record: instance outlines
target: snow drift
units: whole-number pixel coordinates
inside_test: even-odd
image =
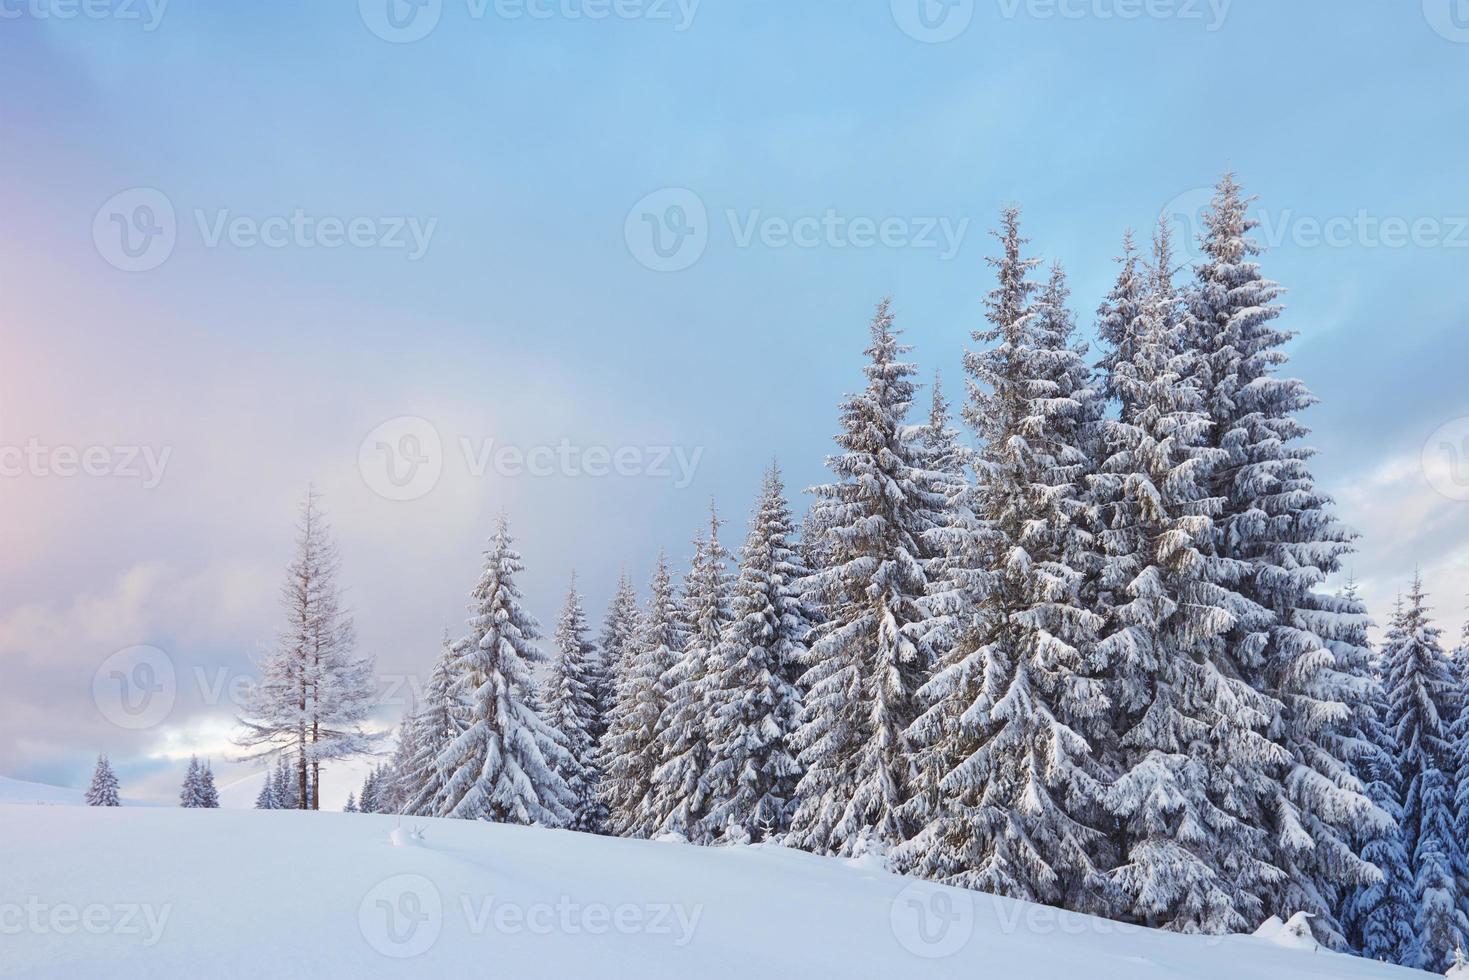
[[[1096,978],[1100,980],[1386,978],[1422,975],[1323,951],[1289,948],[1255,937],[1208,938],[1161,933],[905,879],[863,866],[774,847],[707,848],[468,822],[329,813],[0,805],[0,975],[43,978],[292,978],[449,977],[562,978],[755,977]],[[398,828],[422,833],[418,846],[394,847],[390,836]]]

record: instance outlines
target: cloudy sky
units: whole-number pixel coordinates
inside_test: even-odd
[[[1469,606],[1469,460],[1459,460],[1469,436],[1469,202],[1463,172],[1469,144],[1469,28],[1447,0],[1386,4],[1373,0],[769,0],[267,0],[235,5],[190,0],[0,1],[0,525],[0,775],[76,785],[109,750],[131,795],[168,799],[191,751],[209,755],[230,781],[230,694],[274,635],[297,500],[314,482],[337,529],[362,644],[398,692],[424,672],[444,627],[457,628],[497,511],[509,513],[527,561],[524,589],[542,621],[552,621],[574,568],[598,617],[622,568],[644,582],[660,547],[683,561],[712,496],[737,543],[763,468],[778,455],[795,490],[820,480],[840,397],[855,386],[870,307],[889,292],[924,372],[942,368],[958,389],[960,356],[979,317],[994,214],[1019,202],[1035,254],[1065,263],[1088,331],[1124,230],[1167,216],[1186,234],[1219,173],[1231,168],[1259,199],[1267,274],[1287,285],[1292,364],[1323,401],[1310,415],[1322,481],[1363,536],[1354,566],[1379,618],[1418,565],[1445,626],[1456,636]],[[118,674],[160,698],[119,705]]]

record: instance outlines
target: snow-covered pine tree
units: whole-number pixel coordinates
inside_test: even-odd
[[[380,812],[378,804],[378,794],[381,776],[379,767],[375,766],[370,769],[365,777],[360,791],[359,812],[366,813],[375,813]]]
[[[655,751],[659,723],[669,699],[662,678],[682,655],[687,643],[687,629],[666,556],[660,553],[645,613],[639,618],[636,633],[619,658],[616,705],[603,744],[603,797],[609,809],[609,828],[617,835],[627,837],[650,837],[657,831],[653,810],[653,775],[658,761]]]
[[[202,771],[197,757],[192,755],[180,793],[180,806],[184,808],[198,808],[202,805],[200,801],[202,796]]]
[[[665,671],[660,685],[669,696],[658,725],[655,748],[659,762],[653,776],[652,815],[657,833],[678,834],[697,844],[710,844],[719,831],[705,826],[709,793],[705,780],[709,762],[707,682],[708,663],[732,617],[730,602],[732,578],[728,568],[729,552],[719,543],[718,530],[722,524],[711,501],[708,535],[696,537],[694,554],[684,588],[683,609],[689,633],[683,654]]]
[[[219,801],[211,767],[206,763],[200,763],[197,756],[192,756],[180,795],[180,806],[186,808],[218,808]]]
[[[349,792],[349,796],[344,808],[343,812],[348,813],[356,813],[360,812],[356,799],[355,794]]]
[[[277,809],[299,809],[298,791],[296,778],[297,772],[285,753],[279,756],[272,781],[274,797]]]
[[[1335,917],[1337,896],[1375,877],[1351,843],[1358,827],[1389,822],[1365,797],[1342,751],[1350,751],[1359,684],[1337,666],[1330,644],[1353,628],[1350,616],[1335,608],[1333,598],[1315,592],[1350,553],[1355,535],[1333,518],[1330,498],[1316,489],[1309,462],[1315,451],[1299,444],[1309,431],[1296,417],[1317,401],[1299,380],[1277,375],[1286,358],[1282,348],[1294,335],[1278,326],[1280,286],[1264,278],[1256,258],[1262,250],[1248,235],[1256,226],[1237,182],[1227,173],[1204,217],[1203,254],[1187,297],[1192,336],[1200,354],[1210,445],[1225,456],[1210,473],[1210,495],[1221,500],[1212,545],[1229,577],[1224,581],[1269,613],[1269,619],[1240,619],[1226,641],[1243,675],[1282,703],[1282,718],[1267,728],[1291,761],[1270,780],[1269,796],[1251,804],[1270,824],[1274,863],[1286,874],[1266,895],[1274,913],[1311,912],[1318,936],[1337,949],[1346,943]]]
[[[1457,849],[1456,877],[1459,906],[1469,922],[1469,842],[1469,799],[1469,622],[1462,629],[1460,643],[1452,653],[1451,661],[1455,684],[1454,720],[1450,730],[1450,739],[1454,748],[1456,768],[1454,776],[1454,814],[1456,838],[1461,843]]]
[[[805,591],[820,598],[824,616],[803,659],[804,717],[793,743],[804,771],[797,791],[799,802],[786,842],[808,850],[849,856],[898,843],[909,833],[901,811],[914,789],[914,757],[906,731],[917,713],[916,693],[932,663],[925,639],[932,625],[923,601],[928,588],[922,537],[940,522],[945,500],[929,490],[921,452],[905,419],[914,395],[914,366],[899,359],[909,348],[899,342],[889,300],[880,302],[870,328],[866,389],[843,402],[837,443],[842,452],[826,460],[837,482],[815,488],[823,526],[828,564],[808,578]]]
[[[606,614],[599,640],[599,669],[593,691],[598,709],[597,725],[593,733],[596,744],[601,747],[616,708],[618,679],[624,671],[624,660],[636,637],[639,623],[639,613],[636,595],[631,579],[625,571],[619,576],[618,584]]]
[[[588,638],[588,626],[574,572],[553,640],[556,649],[545,682],[546,717],[551,726],[561,733],[567,758],[558,771],[573,796],[570,829],[592,833],[600,833],[606,821],[606,808],[599,795],[600,768],[594,736],[598,723],[599,711],[595,686],[601,658],[596,647]]]
[[[314,490],[309,490],[302,504],[296,555],[288,569],[282,597],[288,621],[277,645],[261,664],[262,677],[246,691],[239,744],[252,752],[246,758],[263,759],[290,751],[296,760],[296,804],[303,809],[316,809],[321,763],[369,752],[378,737],[362,728],[376,698],[372,660],[356,656],[354,623],[342,604],[336,580],[340,563],[338,551]]]
[[[418,752],[416,717],[421,713],[416,694],[405,709],[397,730],[397,741],[392,756],[385,766],[387,777],[380,794],[382,812],[397,814],[404,812],[417,785],[413,764]]]
[[[220,802],[215,782],[211,764],[207,761],[200,767],[199,782],[199,807],[204,808],[219,808]]]
[[[436,762],[444,785],[436,807],[438,815],[464,819],[482,819],[494,822],[562,826],[569,818],[570,793],[555,768],[565,762],[554,732],[535,710],[538,702],[532,668],[544,660],[534,643],[540,636],[538,623],[522,605],[522,594],[513,580],[523,569],[520,556],[513,548],[507,519],[502,515],[486,555],[485,572],[472,593],[468,637],[454,648],[452,695],[465,706],[466,727],[443,751]]]
[[[1108,401],[1116,403],[1122,417],[1133,417],[1136,413],[1132,400],[1133,392],[1115,385],[1122,375],[1118,365],[1133,363],[1138,353],[1135,332],[1141,322],[1142,304],[1149,289],[1147,271],[1142,268],[1132,230],[1128,229],[1123,236],[1122,253],[1117,259],[1120,268],[1113,287],[1097,311],[1097,330],[1102,346],[1102,355],[1098,364],[1104,395]]]
[[[1086,520],[1085,479],[1093,467],[1086,448],[1100,410],[1082,348],[1076,347],[1064,276],[1058,265],[1035,302],[1016,208],[1002,215],[1000,258],[991,260],[1000,281],[986,302],[989,326],[974,337],[989,347],[965,356],[972,381],[966,415],[979,437],[976,560],[987,585],[974,627],[947,653],[941,669],[922,691],[928,709],[911,734],[942,759],[939,804],[922,832],[899,854],[901,862],[950,883],[1087,912],[1108,912],[1111,867],[1105,794],[1108,775],[1100,755],[1110,718],[1096,642],[1102,620],[1082,603],[1084,586],[1099,564]]]
[[[1444,968],[1469,931],[1469,923],[1457,905],[1455,871],[1458,843],[1454,831],[1453,796],[1454,747],[1449,739],[1448,720],[1458,697],[1452,664],[1441,647],[1441,631],[1430,622],[1420,576],[1416,576],[1406,602],[1392,620],[1382,653],[1386,676],[1390,726],[1401,753],[1398,766],[1403,782],[1402,832],[1412,877],[1414,921],[1412,947],[1405,959],[1408,965],[1432,971]]]
[[[1363,680],[1363,692],[1354,709],[1359,733],[1353,741],[1353,771],[1369,799],[1392,820],[1386,830],[1372,825],[1360,829],[1357,838],[1360,857],[1380,870],[1380,877],[1346,893],[1342,901],[1341,921],[1349,946],[1365,958],[1403,964],[1414,943],[1412,881],[1400,825],[1402,813],[1402,790],[1399,763],[1401,753],[1389,721],[1390,709],[1384,684],[1382,660],[1370,651],[1369,624],[1355,582],[1350,581],[1338,596],[1341,609],[1358,611],[1355,630],[1333,642],[1333,650],[1343,670]]]
[[[275,797],[275,783],[273,770],[267,770],[260,790],[254,804],[254,808],[258,810],[268,810],[281,809]]]
[[[466,711],[453,692],[454,678],[455,647],[446,628],[441,643],[441,649],[424,691],[424,702],[413,720],[415,751],[406,767],[408,775],[403,813],[418,816],[434,816],[443,785],[438,760],[448,746],[466,727]]]
[[[1280,887],[1284,872],[1270,862],[1272,849],[1258,806],[1272,795],[1271,775],[1291,761],[1264,733],[1280,714],[1279,703],[1254,688],[1242,675],[1225,640],[1241,624],[1268,620],[1268,614],[1229,585],[1234,568],[1212,554],[1214,500],[1208,496],[1210,473],[1226,454],[1210,447],[1198,361],[1189,345],[1185,318],[1171,280],[1172,259],[1166,227],[1159,224],[1145,296],[1129,333],[1136,347],[1130,360],[1115,359],[1107,385],[1129,406],[1128,413],[1104,424],[1104,460],[1091,481],[1104,561],[1099,583],[1099,610],[1108,618],[1097,652],[1107,666],[1117,734],[1117,776],[1107,796],[1108,807],[1120,822],[1118,841],[1122,862],[1112,875],[1124,898],[1115,916],[1187,932],[1239,932],[1261,922],[1270,892]]]
[[[801,696],[797,686],[810,620],[800,593],[801,582],[809,575],[794,547],[794,523],[777,463],[767,471],[741,556],[730,605],[732,619],[709,660],[707,690],[709,759],[706,781],[710,799],[705,835],[727,839],[758,840],[785,833],[793,813],[800,769],[790,745],[801,715]]]
[[[88,806],[99,807],[117,807],[121,805],[119,795],[119,783],[106,755],[99,755],[90,784],[85,795],[85,800]]]

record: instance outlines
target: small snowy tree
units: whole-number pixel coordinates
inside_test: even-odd
[[[599,652],[599,669],[592,689],[597,706],[597,724],[593,732],[594,740],[601,747],[616,708],[618,679],[625,671],[625,659],[636,638],[639,625],[639,613],[636,594],[629,576],[624,572],[619,577],[618,584],[606,614],[598,644]]]
[[[349,792],[349,796],[343,811],[345,813],[356,813],[360,812],[356,799],[355,794]]]
[[[801,714],[801,697],[797,685],[805,638],[810,628],[809,615],[800,594],[800,584],[809,574],[795,550],[793,520],[778,466],[773,463],[766,476],[744,547],[731,602],[732,619],[708,663],[707,684],[709,760],[706,782],[710,800],[705,834],[729,842],[746,842],[784,833],[793,814],[800,769],[790,746]]]
[[[117,807],[121,805],[119,795],[119,784],[116,776],[111,767],[106,755],[99,755],[91,781],[85,795],[86,805],[97,807]]]
[[[1401,751],[1389,721],[1391,710],[1382,680],[1383,664],[1369,649],[1368,622],[1354,583],[1349,583],[1339,597],[1341,608],[1358,610],[1356,633],[1339,641],[1338,660],[1345,669],[1363,678],[1366,687],[1356,708],[1360,733],[1355,743],[1354,770],[1370,801],[1390,818],[1391,824],[1385,829],[1372,824],[1359,829],[1360,856],[1379,870],[1379,876],[1345,895],[1341,917],[1349,944],[1365,958],[1404,964],[1415,946],[1412,877],[1400,826],[1402,814]],[[1364,655],[1371,659],[1363,665]]]
[[[600,771],[594,734],[598,725],[599,710],[595,691],[601,658],[595,646],[588,638],[588,626],[574,572],[554,637],[555,654],[552,658],[545,685],[546,717],[551,726],[560,733],[566,753],[565,762],[558,770],[573,797],[571,829],[592,833],[600,832],[606,820],[606,808],[599,796]]]
[[[191,759],[180,795],[181,806],[185,808],[218,808],[219,802],[217,791],[215,787],[212,770],[207,763],[201,764],[195,755]]]
[[[445,629],[440,652],[425,688],[423,704],[412,719],[414,752],[406,766],[405,801],[401,813],[419,816],[434,816],[443,786],[438,760],[453,739],[464,732],[466,714],[464,707],[454,693],[453,667],[455,660],[455,645]]]
[[[603,745],[603,797],[609,809],[609,826],[616,835],[627,837],[651,837],[657,829],[653,808],[654,774],[657,765],[656,744],[660,720],[669,700],[663,677],[682,655],[688,641],[681,605],[675,592],[666,556],[660,553],[645,613],[639,620],[636,634],[619,657],[616,706]]]
[[[258,810],[268,810],[281,809],[275,797],[275,783],[273,771],[267,770],[260,790],[254,804],[254,808]]]
[[[318,504],[319,496],[312,489],[302,503],[296,557],[289,567],[282,596],[288,622],[275,649],[261,663],[262,678],[246,691],[239,744],[248,750],[247,758],[264,759],[290,751],[296,762],[296,805],[303,809],[319,809],[315,787],[319,786],[322,762],[368,753],[378,737],[362,728],[375,700],[372,660],[356,657],[354,623],[342,604],[336,580],[340,563],[337,547]]]
[[[696,843],[709,844],[715,835],[704,823],[708,804],[708,789],[705,778],[709,763],[709,743],[706,726],[711,711],[707,699],[708,665],[732,616],[729,603],[731,579],[727,564],[729,554],[719,541],[718,532],[721,523],[711,502],[708,536],[697,538],[682,606],[689,629],[684,652],[664,673],[660,686],[669,695],[657,728],[655,748],[660,762],[653,775],[652,816],[657,833],[679,834]]]
[[[1446,725],[1458,697],[1453,668],[1440,643],[1441,632],[1429,619],[1421,579],[1415,576],[1411,591],[1391,623],[1383,650],[1390,724],[1401,753],[1399,768],[1403,782],[1402,831],[1412,877],[1415,935],[1406,963],[1429,971],[1442,968],[1469,931],[1469,924],[1456,902],[1455,872],[1458,843],[1453,824],[1453,784],[1454,751]]]
[[[925,638],[931,626],[923,600],[928,591],[923,536],[939,523],[945,500],[931,490],[911,428],[904,422],[914,394],[914,367],[899,358],[909,349],[899,342],[888,299],[879,305],[871,325],[865,390],[844,402],[837,444],[843,451],[827,460],[837,482],[816,488],[829,563],[807,580],[807,592],[820,597],[824,617],[804,658],[805,711],[793,743],[804,772],[798,787],[799,804],[787,842],[807,850],[849,856],[902,841],[909,833],[901,811],[914,789],[914,758],[907,731],[917,712],[916,694],[932,662]]]
[[[452,696],[464,705],[465,728],[445,748],[436,762],[443,785],[436,807],[439,816],[507,823],[561,826],[570,818],[570,793],[555,768],[566,763],[554,732],[539,715],[532,668],[544,660],[534,643],[540,636],[538,624],[522,605],[522,595],[513,579],[523,570],[520,556],[513,548],[507,520],[502,516],[487,553],[485,572],[472,594],[469,636],[454,647]]]

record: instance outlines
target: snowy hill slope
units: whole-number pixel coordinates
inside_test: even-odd
[[[393,847],[394,817],[281,811],[59,808],[0,805],[0,976],[55,978],[258,978],[489,977],[504,978],[647,977],[1053,978],[1106,980],[1379,978],[1426,976],[1348,957],[1281,947],[1253,938],[1215,939],[1164,934],[910,881],[870,868],[773,847],[706,849],[671,843],[615,840],[563,832],[448,821],[403,821],[426,829],[425,847]]]
[[[0,776],[0,804],[17,804],[63,806],[85,806],[85,790],[29,782]],[[157,805],[123,798],[123,806],[152,806]]]

